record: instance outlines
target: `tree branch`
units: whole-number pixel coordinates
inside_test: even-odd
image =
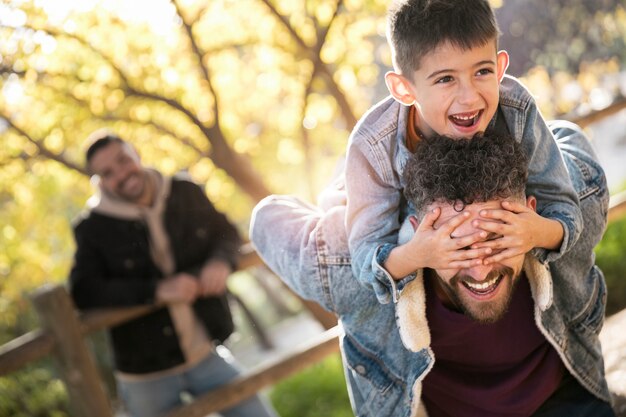
[[[324,77],[325,82],[329,89],[331,94],[337,101],[348,126],[351,127],[356,124],[357,119],[352,110],[352,108],[343,92],[336,83],[332,75],[332,72],[323,61],[320,66],[319,71]],[[279,13],[277,9],[271,4],[269,0],[260,0],[269,8],[272,13],[283,25],[286,28],[300,48],[313,62],[319,57],[319,52],[309,47],[290,24],[287,18]],[[337,0],[337,11],[343,0]]]
[[[0,117],[3,117],[6,122],[10,128],[25,138],[36,146],[40,154],[63,165],[84,175],[88,175],[87,171],[82,167],[74,163],[69,161],[61,154],[57,154],[45,147],[41,140],[37,140],[33,138],[27,133],[19,127],[8,117],[4,113]]]
[[[326,26],[317,31],[318,35],[316,50],[315,54],[319,57],[324,44],[325,44],[328,34],[332,25],[339,13],[339,11],[343,4],[343,0],[337,0],[336,7],[332,17]]]
[[[129,89],[129,94],[150,99],[164,103],[178,110],[187,116],[202,132],[212,145],[211,152],[207,156],[212,160],[215,165],[228,173],[242,189],[256,201],[258,201],[270,194],[269,190],[247,160],[232,150],[226,142],[222,132],[217,126],[208,127],[204,126],[191,112],[175,100],[152,93]]]
[[[96,48],[86,40],[77,35],[59,31],[55,28],[50,27],[40,28],[28,25],[23,26],[36,31],[43,31],[54,37],[66,37],[75,40],[92,52],[97,55],[111,67],[117,74],[124,85],[129,85],[128,79],[120,67],[117,66],[112,58],[108,56],[103,52]]]
[[[298,34],[288,21],[287,17],[279,13],[277,9],[271,4],[269,0],[261,0],[270,10],[275,17],[279,20],[288,31],[299,46],[302,49],[310,55],[310,46],[306,44],[302,38]]]
[[[104,115],[98,119],[106,122],[113,121],[118,121],[129,124],[138,124],[144,126],[148,125],[152,127],[156,130],[161,133],[175,138],[183,144],[188,147],[192,149],[202,157],[206,157],[206,152],[201,149],[196,145],[188,138],[182,138],[173,131],[162,124],[152,120],[149,122],[142,122],[135,120],[130,117],[124,117],[118,116],[111,114]]]
[[[310,200],[315,201],[313,178],[314,168],[310,150],[310,138],[308,129],[301,123],[301,131],[305,157],[305,169]],[[308,98],[311,93],[313,84],[317,71],[317,66],[314,67],[306,86],[303,100],[304,100],[302,112],[302,119],[304,119],[306,114],[306,110],[308,106]]]
[[[174,99],[161,96],[157,94],[144,91],[137,89],[131,85],[123,71],[115,64],[111,58],[79,36],[58,31],[52,28],[41,29],[53,36],[65,36],[74,39],[99,56],[113,68],[120,78],[125,88],[127,94],[150,99],[161,102],[181,112],[187,116],[193,124],[197,126],[213,145],[210,137],[215,133],[213,128],[208,128],[202,124],[192,112]],[[32,28],[34,31],[39,29]]]
[[[138,124],[151,126],[161,133],[175,138],[185,145],[189,147],[204,158],[207,154],[207,152],[201,149],[188,138],[182,138],[173,131],[162,124],[152,120],[148,122],[141,122],[132,118],[128,115],[124,116],[117,115],[113,113],[109,112],[102,116],[93,115],[94,118],[107,122],[112,122],[119,121],[131,124]],[[64,99],[72,101],[78,106],[84,108],[89,108],[89,103],[77,97],[69,92],[45,83],[40,83],[41,88],[46,88],[63,97]],[[53,74],[46,72],[44,73],[40,73],[40,76],[57,75],[78,80],[65,74]]]
[[[176,9],[176,12],[181,19],[183,27],[187,35],[193,53],[196,57],[198,61],[198,64],[203,74],[205,80],[208,84],[209,88],[214,99],[214,104],[213,109],[215,117],[215,126],[219,126],[219,115],[217,103],[218,98],[210,77],[210,72],[203,59],[204,54],[200,49],[193,34],[193,24],[196,22],[187,22],[178,4],[177,0],[171,0]]]
[[[133,87],[124,73],[110,57],[79,36],[62,32],[52,28],[42,29],[52,36],[72,38],[99,56],[118,74],[121,84],[121,88],[125,90],[126,96],[132,96],[141,97],[163,103],[170,107],[183,113],[194,125],[198,127],[211,145],[210,153],[202,153],[211,159],[216,166],[224,170],[248,194],[257,201],[269,194],[269,191],[263,182],[259,174],[255,171],[247,160],[232,150],[227,143],[217,121],[210,127],[205,126],[195,115],[192,111],[174,99]],[[200,60],[201,67],[204,64]],[[208,68],[206,74],[208,78]],[[31,29],[38,30],[36,27]],[[217,99],[215,105],[217,108]]]

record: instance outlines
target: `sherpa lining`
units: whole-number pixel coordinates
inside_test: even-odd
[[[415,279],[408,283],[402,291],[396,307],[396,318],[401,338],[405,347],[412,351],[417,352],[423,349],[430,349],[431,338],[426,317],[426,310],[425,292],[423,278],[423,270],[418,270]],[[531,292],[537,308],[543,311],[547,310],[552,302],[552,281],[548,268],[531,255],[527,255],[524,262],[523,270],[530,284]],[[428,417],[427,412],[421,399],[421,381],[427,372],[432,368],[432,363],[428,370],[412,385],[413,397],[410,417]]]
[[[418,270],[416,278],[407,284],[401,292],[396,308],[396,318],[402,341],[405,347],[412,351],[417,352],[430,346],[431,338],[426,317],[426,310],[425,292],[423,280],[423,270]],[[536,307],[543,311],[547,310],[552,303],[553,292],[551,276],[548,269],[533,256],[527,255],[524,261],[523,270],[530,284],[532,294]]]
[[[423,402],[421,400],[421,389],[422,387],[421,380],[418,379],[413,386],[413,400],[411,404],[411,412],[410,417],[428,417],[428,414]]]

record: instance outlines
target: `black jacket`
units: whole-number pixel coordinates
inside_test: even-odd
[[[128,306],[153,303],[157,281],[164,277],[151,259],[149,244],[149,231],[142,221],[122,219],[90,211],[83,214],[74,229],[77,248],[70,278],[70,292],[78,309]],[[169,197],[166,202],[164,222],[176,264],[176,272],[189,272],[196,275],[207,260],[221,257],[235,267],[240,241],[236,230],[228,221],[224,215],[216,211],[200,187],[186,180],[173,179]],[[164,307],[154,312],[110,329],[116,367],[121,371],[129,373],[145,373],[163,370],[183,363],[184,359],[169,311]],[[199,298],[193,305],[194,311],[213,339],[224,340],[232,331],[232,319],[224,297]]]

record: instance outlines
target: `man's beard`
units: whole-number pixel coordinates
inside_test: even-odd
[[[466,293],[468,290],[462,282],[467,281],[477,283],[474,279],[466,275],[458,274],[452,277],[449,284],[442,279],[436,274],[438,284],[443,291],[450,299],[453,305],[457,307],[460,311],[473,320],[482,324],[489,324],[494,323],[501,319],[507,312],[519,277],[511,267],[503,266],[490,272],[483,282],[488,282],[494,278],[501,276],[497,285],[496,291],[500,292],[493,300],[481,301],[473,299]]]

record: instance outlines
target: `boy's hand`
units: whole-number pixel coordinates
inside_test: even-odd
[[[409,243],[415,252],[415,260],[422,260],[421,268],[442,269],[460,269],[482,264],[480,258],[491,253],[491,248],[469,248],[474,244],[485,239],[488,233],[478,232],[460,237],[452,237],[452,233],[469,218],[469,212],[463,212],[451,218],[435,229],[434,224],[440,214],[441,209],[437,208],[425,216],[422,222],[418,225],[414,235]]]
[[[401,279],[421,268],[444,269],[460,269],[482,264],[482,258],[492,252],[492,248],[471,248],[472,245],[485,239],[488,233],[481,231],[465,236],[452,238],[452,233],[467,220],[469,213],[463,212],[451,218],[435,229],[434,225],[440,214],[441,209],[437,208],[425,215],[421,223],[417,225],[414,218],[410,219],[412,224],[416,227],[414,235],[410,241],[393,249],[384,265],[385,269],[391,274],[394,279]]]
[[[471,248],[491,248],[494,254],[484,259],[483,264],[499,262],[505,259],[525,254],[535,247],[550,249],[557,249],[561,244],[563,237],[563,227],[558,221],[542,217],[531,208],[517,202],[505,201],[501,203],[503,209],[489,210],[482,210],[480,214],[482,218],[498,220],[498,222],[477,219],[473,221],[473,226],[479,228],[497,237],[473,244]]]

